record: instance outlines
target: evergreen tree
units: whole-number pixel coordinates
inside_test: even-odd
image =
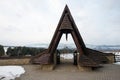
[[[43,51],[44,50],[46,49],[42,48],[36,48],[22,47],[17,47],[11,48],[10,46],[7,50],[7,55],[17,57],[15,56],[22,57],[28,55],[34,56]]]
[[[7,50],[6,54],[10,56],[12,52],[12,50],[10,46]]]
[[[4,49],[2,45],[0,45],[0,56],[3,56],[5,53]]]

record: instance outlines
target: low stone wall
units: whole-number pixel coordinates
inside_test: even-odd
[[[0,58],[0,65],[21,65],[30,64],[30,59],[32,58],[3,58],[5,59]]]

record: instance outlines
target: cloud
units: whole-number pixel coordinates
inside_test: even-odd
[[[1,35],[0,43],[3,44],[10,44],[19,45],[31,43],[50,43],[51,40],[54,32],[56,28],[65,4],[68,4],[69,7],[76,23],[79,30],[83,38],[85,43],[90,44],[119,44],[120,38],[118,38],[118,34],[120,34],[120,7],[119,9],[120,5],[119,6],[120,1],[118,0],[75,0],[77,1],[69,0],[0,0],[0,37]],[[72,42],[74,41],[70,38],[69,37],[70,41],[68,42]],[[65,42],[63,38],[62,42]],[[4,33],[4,37],[3,35]]]
[[[120,30],[120,22],[119,24],[120,18],[119,19],[120,13],[120,9],[117,9],[120,7],[118,3],[119,3],[119,2],[112,0],[107,0],[103,1],[103,0],[98,1],[96,0],[97,1],[91,0],[93,1],[87,1],[82,3],[83,6],[81,6],[82,8],[82,12],[81,9],[79,11],[77,17],[76,22],[80,31],[85,42],[85,43],[100,44],[120,44],[117,42],[119,42],[117,38],[117,41],[115,36],[118,36],[119,31],[115,31],[114,31],[116,27],[118,29],[116,30]],[[105,36],[107,37],[104,37]]]

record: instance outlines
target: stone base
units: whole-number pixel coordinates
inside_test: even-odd
[[[108,63],[111,64],[109,63],[114,63],[115,61],[114,57],[115,58],[114,56],[106,56],[109,61]]]
[[[41,70],[50,71],[54,69],[55,67],[55,65],[53,64],[48,64],[44,65],[41,65]]]
[[[92,71],[92,68],[90,67],[83,67],[79,65],[78,64],[78,69],[81,71]]]

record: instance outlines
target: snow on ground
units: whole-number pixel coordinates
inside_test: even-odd
[[[0,80],[13,80],[17,77],[20,77],[20,75],[25,73],[25,71],[23,67],[19,66],[0,66]]]
[[[60,58],[61,57],[65,59],[73,59],[73,54],[67,53],[65,54],[60,54]]]
[[[65,54],[60,54],[60,58],[61,57],[65,59],[73,59],[73,54],[71,53],[63,53]],[[119,65],[120,65],[120,62],[117,62],[115,63],[112,64]]]
[[[113,64],[120,65],[120,62],[115,62],[117,63],[113,63]]]

